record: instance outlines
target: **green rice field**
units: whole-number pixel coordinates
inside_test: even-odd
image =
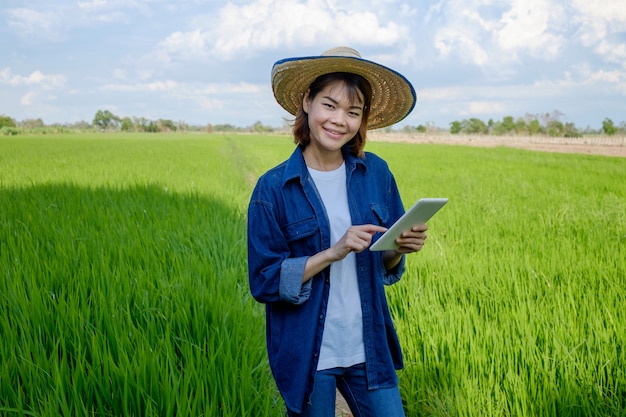
[[[264,309],[248,293],[246,262],[246,212],[249,195],[260,174],[288,157],[294,146],[288,136],[169,134],[67,134],[0,138],[0,416],[285,416],[285,410],[270,373],[265,352]],[[366,148],[388,160],[407,206],[420,197],[448,197],[450,201],[430,222],[429,238],[422,252],[409,257],[407,273],[399,283],[388,288],[388,296],[404,352],[406,368],[398,373],[407,416],[626,416],[626,158],[545,153],[508,148],[483,148],[445,145],[371,142]]]

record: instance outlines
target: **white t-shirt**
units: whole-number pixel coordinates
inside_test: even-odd
[[[319,360],[317,370],[331,369],[337,367],[348,367],[365,362],[365,355],[363,339],[363,328],[361,304],[356,269],[356,256],[353,252],[341,260],[330,265],[330,292]],[[330,223],[331,235],[331,245],[335,244],[345,233],[352,224],[349,209],[347,194],[345,163],[337,169],[332,171],[319,171],[309,168],[309,172],[312,177],[323,202]]]

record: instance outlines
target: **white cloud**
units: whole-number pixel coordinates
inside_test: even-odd
[[[503,15],[499,23],[501,27],[495,31],[494,36],[499,47],[505,51],[529,50],[535,56],[552,59],[558,56],[565,42],[564,37],[560,34],[551,33],[551,28],[556,26],[555,30],[559,30],[558,17],[563,15],[563,7],[556,3],[546,0],[512,0],[510,10]]]
[[[402,39],[407,29],[393,21],[381,22],[375,13],[361,9],[355,11],[339,8],[335,3],[317,0],[255,0],[247,4],[239,5],[229,2],[219,10],[218,17],[210,30],[201,29],[174,32],[160,44],[156,55],[167,61],[177,58],[185,60],[210,57],[226,60],[258,50],[277,48],[283,46],[297,46],[302,47],[321,44],[340,44],[392,45]]]
[[[22,96],[20,100],[20,104],[24,106],[28,106],[32,105],[35,97],[35,93],[31,91],[32,92],[29,92],[23,96]]]
[[[182,82],[171,80],[163,80],[159,81],[134,83],[112,83],[100,86],[97,90],[125,97],[130,95],[143,104],[147,101],[162,100],[169,102],[169,116],[166,110],[163,117],[171,117],[171,108],[184,108],[186,113],[190,115],[190,108],[196,114],[209,111],[213,112],[220,111],[237,114],[245,103],[257,103],[263,101],[269,87],[245,82],[233,83],[200,83]],[[127,109],[137,104],[129,100],[125,105],[125,112],[137,111]]]
[[[257,85],[245,82],[235,83],[209,84],[179,82],[172,80],[163,80],[144,83],[112,83],[100,86],[98,90],[125,93],[131,92],[136,93],[163,93],[180,98],[192,99],[197,101],[201,101],[208,96],[258,94],[264,89]]]
[[[506,107],[503,103],[499,102],[489,101],[471,101],[468,105],[467,110],[461,114],[478,116],[481,115],[489,115],[498,114],[506,111]]]
[[[488,53],[484,50],[478,42],[469,37],[462,31],[449,27],[438,32],[435,38],[435,46],[443,57],[449,57],[452,53],[456,53],[464,63],[471,63],[477,66],[484,66],[488,61],[489,57]]]
[[[593,48],[595,52],[609,62],[622,63],[626,60],[626,1],[578,0],[573,0],[573,6],[574,14],[572,20],[580,26],[577,32],[577,38],[582,45]]]
[[[604,70],[606,69],[595,70],[591,69],[589,65],[581,65],[576,68],[576,73],[574,77],[575,83],[580,86],[589,86],[598,89],[604,89],[613,92],[618,92],[621,94],[626,96],[626,69],[620,69]]]
[[[626,23],[626,3],[621,1],[605,0],[571,0],[572,5],[579,13],[578,19],[583,20],[607,22],[608,23],[617,23],[621,22],[621,28],[624,29],[623,23]]]
[[[34,71],[29,76],[15,75],[13,74],[10,68],[4,68],[0,73],[0,83],[7,84],[13,86],[39,86],[46,89],[58,88],[64,86],[66,80],[63,75],[57,74],[47,75],[38,70]]]
[[[459,58],[462,63],[480,67],[488,65],[493,59],[491,52],[491,42],[489,32],[494,24],[480,14],[480,0],[472,0],[468,1],[460,0],[443,0],[429,7],[424,18],[425,22],[434,29],[433,45],[439,56],[449,62]]]
[[[526,53],[535,58],[545,60],[553,60],[561,54],[567,41],[564,31],[566,18],[565,8],[556,0],[511,0],[497,2],[488,0],[449,0],[437,3],[430,8],[425,18],[426,22],[437,27],[434,39],[434,45],[442,57],[450,59],[459,56],[463,62],[480,67],[491,66],[500,67],[522,61],[521,54]]]
[[[7,24],[12,27],[25,36],[29,36],[33,35],[38,36],[50,36],[56,31],[58,19],[57,13],[51,12],[42,12],[25,8],[19,8],[7,10],[8,18]]]
[[[88,2],[84,2],[78,1],[77,4],[80,9],[88,9],[86,10],[98,9],[103,8],[107,6],[107,1],[105,0],[93,0]]]
[[[188,32],[174,32],[161,43],[158,50],[154,55],[158,59],[167,62],[171,61],[173,57],[184,60],[195,60],[204,58],[208,56],[209,46],[208,41],[210,37],[208,33],[198,30]]]
[[[14,30],[16,34],[26,39],[50,42],[55,42],[66,40],[69,32],[76,28],[88,28],[93,29],[94,25],[108,25],[120,23],[129,23],[131,19],[128,14],[128,9],[142,7],[135,4],[135,2],[126,3],[118,1],[93,0],[89,2],[69,2],[36,4],[38,6],[29,8],[25,7],[20,8],[6,9],[8,26]]]
[[[596,46],[595,50],[598,54],[604,57],[608,62],[619,63],[625,63],[626,59],[626,43],[615,43],[607,40],[603,40]]]
[[[601,70],[596,72],[595,72],[590,75],[590,79],[593,80],[611,83],[619,83],[626,80],[626,74],[621,71],[607,71]]]

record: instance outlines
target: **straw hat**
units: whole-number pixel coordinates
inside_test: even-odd
[[[348,47],[337,47],[326,51],[320,56],[314,56],[290,58],[277,61],[272,68],[272,86],[275,98],[282,107],[294,116],[302,103],[304,94],[314,80],[321,75],[334,72],[344,72],[353,73],[363,76],[370,84],[372,88],[372,100],[368,124],[368,129],[374,129],[392,125],[404,119],[414,108],[416,100],[415,90],[409,81],[401,74],[391,69],[377,63],[363,59],[357,51]]]

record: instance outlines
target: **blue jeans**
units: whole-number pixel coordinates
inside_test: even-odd
[[[311,401],[305,404],[302,414],[288,412],[289,417],[335,417],[336,390],[338,389],[344,397],[350,408],[354,417],[405,417],[398,386],[373,390],[368,390],[364,363],[347,368],[336,368],[320,371],[316,373]]]

